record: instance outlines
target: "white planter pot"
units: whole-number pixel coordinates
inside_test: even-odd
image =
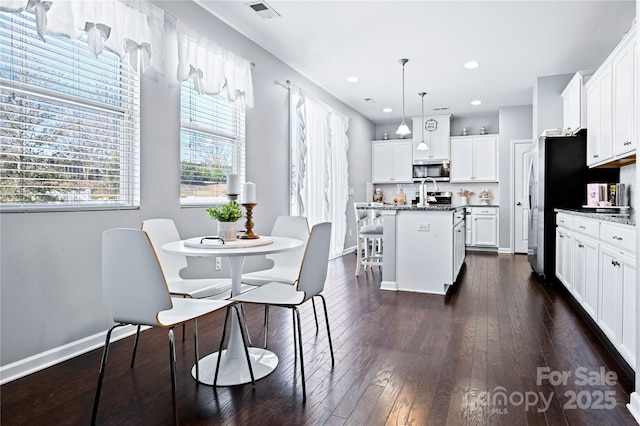
[[[217,227],[217,236],[225,241],[233,241],[237,239],[237,222],[220,222],[219,220]]]
[[[464,196],[461,196],[461,204],[463,205],[467,205],[468,203],[468,197]]]

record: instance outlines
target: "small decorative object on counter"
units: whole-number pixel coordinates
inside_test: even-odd
[[[380,188],[376,188],[373,197],[373,202],[383,203],[383,196],[382,189]]]
[[[389,136],[387,132],[384,132],[382,139],[383,140],[388,140],[389,138]]]
[[[394,203],[401,205],[404,205],[406,202],[406,195],[403,189],[401,187],[398,191],[398,192],[394,198]]]
[[[469,135],[469,131],[466,127],[462,129],[461,136],[467,136]]]
[[[482,126],[481,128],[480,126],[480,135],[484,135],[487,134],[487,128],[486,126]]]
[[[487,188],[483,188],[479,195],[479,199],[481,200],[481,204],[485,205],[489,205],[490,200],[490,196],[489,192]]]
[[[468,203],[468,197],[473,194],[473,192],[469,190],[461,188],[460,189],[457,194],[461,197],[461,204],[463,205],[467,205]]]

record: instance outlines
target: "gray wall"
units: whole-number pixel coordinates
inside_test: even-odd
[[[511,221],[512,205],[511,165],[512,161],[511,154],[511,140],[531,139],[532,119],[532,105],[525,106],[519,106],[503,108],[499,109],[499,121],[500,125],[499,134],[499,176],[500,182],[499,189],[500,193],[499,246],[502,249],[511,249],[512,231]]]
[[[563,128],[563,101],[561,93],[575,73],[550,76],[538,77],[534,83],[533,94],[533,136],[537,139],[545,129]]]
[[[59,213],[4,213],[0,215],[0,336],[1,340],[0,357],[3,366],[106,330],[111,324],[110,315],[102,303],[100,272],[101,235],[103,230],[113,227],[139,227],[141,220],[153,217],[168,217],[174,219],[183,238],[211,233],[213,224],[203,208],[179,208],[179,87],[173,81],[176,66],[168,67],[167,77],[154,80],[143,77],[141,95],[141,206],[139,210]],[[265,51],[217,19],[210,16],[192,2],[156,1],[158,5],[174,16],[183,19],[224,46],[256,63],[253,71],[256,107],[247,112],[246,126],[247,149],[247,179],[257,183],[257,207],[254,211],[255,230],[259,233],[268,233],[276,216],[288,213],[288,135],[287,90],[273,82],[288,79],[349,117],[349,140],[350,186],[354,187],[356,199],[364,198],[366,181],[370,178],[370,142],[374,137],[374,124],[346,106]],[[192,258],[185,276],[203,276],[211,273],[211,260]],[[248,259],[245,266],[255,268],[260,260]],[[346,213],[352,228],[353,216],[350,205]],[[356,240],[352,237],[346,241],[345,247],[353,246]],[[170,45],[166,48],[175,53],[175,48]]]

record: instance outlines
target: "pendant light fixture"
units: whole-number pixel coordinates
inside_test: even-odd
[[[424,97],[426,94],[426,92],[418,92],[419,96],[421,96],[422,100],[422,126],[421,124],[422,132],[422,137],[421,142],[417,145],[417,150],[424,151],[425,151],[429,149],[426,143],[425,144],[424,135],[425,126],[424,119]]]
[[[405,65],[409,60],[405,58],[399,60],[399,62],[402,66],[402,122],[395,133],[401,136],[405,136],[411,134],[411,130],[408,127],[405,122],[405,112],[404,114],[405,101],[404,97],[405,91],[404,89],[405,83],[404,75]]]

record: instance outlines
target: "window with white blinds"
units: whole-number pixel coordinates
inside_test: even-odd
[[[226,203],[226,177],[228,173],[237,173],[240,177],[241,182],[244,182],[245,170],[245,116],[241,101],[228,101],[219,96],[203,95],[196,93],[191,78],[181,84],[181,124],[180,147],[181,175],[180,196],[181,206]]]
[[[0,208],[4,211],[73,210],[132,208],[139,207],[139,76],[122,63],[117,55],[105,51],[97,58],[90,53],[86,42],[48,35],[46,44],[37,34],[34,14],[27,12],[10,14],[0,13],[0,157]]]

